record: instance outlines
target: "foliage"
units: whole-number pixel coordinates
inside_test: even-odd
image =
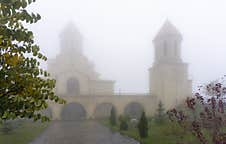
[[[148,122],[145,112],[143,112],[140,119],[138,124],[138,128],[139,134],[141,138],[145,138],[148,137]]]
[[[158,105],[157,113],[155,117],[155,121],[158,123],[163,123],[165,119],[165,110],[162,102],[160,101]]]
[[[28,118],[36,120],[40,119],[43,121],[49,120],[48,117],[41,115],[39,111],[48,108],[48,101],[52,101],[63,104],[65,101],[61,99],[54,94],[53,90],[55,86],[55,80],[49,78],[48,72],[40,68],[40,61],[45,61],[48,59],[40,51],[39,46],[35,44],[34,39],[33,33],[27,29],[24,25],[32,24],[37,22],[42,17],[38,14],[30,13],[26,10],[27,6],[36,0],[1,0],[0,3],[0,85],[0,121],[11,119],[22,118]]]
[[[112,126],[116,125],[117,121],[116,111],[114,107],[111,108],[110,117],[110,122]]]
[[[225,76],[219,80],[212,82],[211,83],[204,86],[200,86],[197,93],[194,94],[194,97],[188,98],[187,98],[186,102],[187,106],[190,110],[191,111],[195,113],[197,109],[200,109],[199,115],[193,116],[188,114],[186,111],[175,109],[168,111],[168,114],[171,120],[174,121],[178,122],[181,127],[190,132],[196,137],[198,138],[200,143],[203,144],[222,144],[226,143],[226,131],[225,133],[226,120],[224,108],[225,98],[226,93],[225,80]]]

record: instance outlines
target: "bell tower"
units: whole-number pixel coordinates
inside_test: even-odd
[[[60,54],[65,55],[65,57],[70,58],[74,58],[74,57],[82,54],[83,40],[81,33],[78,30],[75,25],[71,22],[67,24],[67,25],[63,30],[60,35],[60,44],[61,50]]]
[[[170,108],[175,106],[175,104],[178,104],[183,101],[186,97],[190,95],[192,91],[191,88],[191,80],[188,80],[188,65],[182,61],[181,54],[181,47],[182,37],[181,33],[177,30],[175,26],[173,25],[167,20],[162,27],[156,36],[153,41],[155,56],[154,62],[152,68],[149,69],[150,85],[150,91],[151,95],[155,96],[164,104],[166,108]]]

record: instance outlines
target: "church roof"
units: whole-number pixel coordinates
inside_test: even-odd
[[[64,37],[65,35],[66,34],[71,33],[77,36],[82,37],[81,34],[77,28],[77,26],[71,21],[72,22],[68,22],[66,26],[64,28],[60,34],[60,37]]]
[[[60,39],[64,39],[63,40],[67,39],[78,42],[81,42],[83,38],[82,37],[81,33],[80,32],[77,28],[73,22],[69,22],[66,26],[62,31],[60,34]]]
[[[168,20],[167,19],[155,37],[154,40],[155,41],[159,39],[161,39],[165,37],[176,36],[182,39],[182,35],[181,34],[173,24]]]

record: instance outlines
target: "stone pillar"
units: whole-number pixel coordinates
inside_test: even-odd
[[[87,115],[87,119],[94,119],[94,117],[95,105],[91,104],[93,105],[87,105],[86,108]]]
[[[61,112],[63,108],[63,105],[57,105],[59,104],[55,105],[50,105],[50,106],[52,110],[52,119],[55,120],[61,120]]]

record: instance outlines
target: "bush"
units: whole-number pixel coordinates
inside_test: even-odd
[[[120,130],[125,131],[127,131],[129,128],[127,121],[124,119],[120,121]]]
[[[215,81],[203,86],[199,86],[198,92],[195,93],[193,97],[188,97],[186,101],[186,107],[191,111],[186,111],[182,109],[175,108],[167,112],[169,116],[170,120],[171,120],[178,123],[183,129],[189,132],[198,139],[200,144],[205,144],[209,143],[216,144],[225,144],[226,142],[226,135],[225,128],[226,124],[225,109],[226,87],[226,77],[225,75],[222,79]]]

